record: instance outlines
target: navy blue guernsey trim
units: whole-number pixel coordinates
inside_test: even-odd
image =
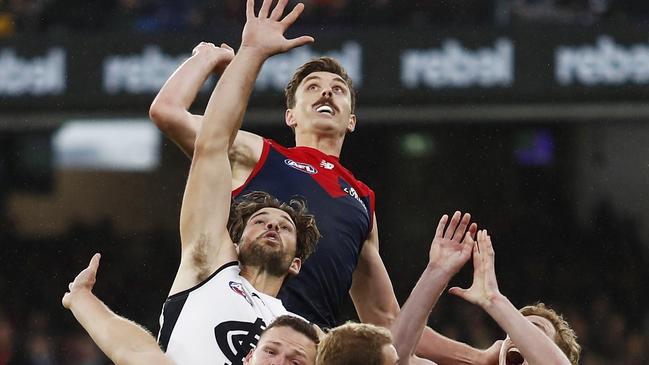
[[[174,299],[180,296],[185,296],[189,294],[190,292],[195,290],[200,287],[206,283],[216,275],[223,270],[231,266],[233,266],[238,265],[238,261],[233,261],[225,264],[220,267],[213,273],[207,278],[201,282],[190,288],[177,293],[172,295],[167,298],[167,301],[170,300]]]
[[[158,342],[163,351],[166,351],[172,332],[190,293],[203,285],[220,272],[229,267],[238,265],[238,261],[232,261],[223,265],[207,278],[193,287],[182,291],[168,297],[163,306],[163,322],[159,337]]]

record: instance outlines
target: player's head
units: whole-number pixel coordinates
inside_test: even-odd
[[[244,360],[245,365],[288,364],[312,365],[315,363],[316,353],[319,340],[317,332],[313,326],[300,318],[285,315],[276,318],[274,322],[265,329],[260,338],[255,349],[251,350]]]
[[[328,133],[345,134],[355,130],[356,118],[354,114],[356,97],[351,78],[339,62],[329,57],[321,57],[310,61],[298,68],[289,82],[285,90],[287,108],[286,115],[286,123],[297,133],[303,129],[308,130],[314,129]]]
[[[391,333],[387,329],[369,324],[353,323],[348,323],[333,329],[322,339],[318,348],[318,353],[316,361],[316,365],[395,365],[398,361],[398,356],[392,341]]]
[[[238,242],[239,260],[243,266],[251,266],[260,267],[271,275],[282,277],[288,274],[297,274],[301,267],[302,262],[308,258],[314,250],[320,235],[313,215],[308,213],[304,201],[294,199],[287,203],[283,203],[269,194],[257,191],[247,194],[232,204],[228,226],[229,232],[233,242]]]
[[[542,302],[537,304],[523,307],[520,311],[526,318],[539,328],[556,343],[559,348],[566,354],[572,365],[578,365],[580,355],[581,347],[577,342],[576,334],[565,319],[552,309],[546,306]],[[501,348],[499,360],[499,365],[528,364],[508,335]]]

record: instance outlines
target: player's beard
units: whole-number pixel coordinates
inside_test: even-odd
[[[251,267],[258,267],[263,271],[273,276],[279,277],[283,277],[288,274],[288,270],[292,262],[292,258],[280,249],[274,249],[259,241],[265,238],[261,238],[261,237],[239,246],[239,261],[242,266]]]

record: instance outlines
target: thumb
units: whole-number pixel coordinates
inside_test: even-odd
[[[469,289],[465,289],[458,287],[453,287],[448,290],[449,294],[451,294],[459,297],[466,300],[466,294],[468,290]]]
[[[101,254],[99,253],[95,253],[91,259],[91,260],[88,267],[93,273],[96,273],[98,269],[101,256]]]
[[[503,340],[496,340],[490,347],[484,351],[486,358],[487,363],[493,364],[497,364],[499,355],[503,342]]]
[[[314,42],[314,38],[310,36],[302,36],[297,38],[289,40],[288,47],[287,51],[288,50],[302,46]]]
[[[62,300],[62,304],[64,308],[69,309],[69,303],[68,298],[70,294],[69,292],[66,292],[63,297]]]

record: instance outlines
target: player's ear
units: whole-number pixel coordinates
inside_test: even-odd
[[[291,264],[289,267],[288,272],[289,276],[295,276],[300,272],[302,261],[301,263],[301,259],[296,257],[296,258],[293,259]]]
[[[292,109],[287,109],[285,113],[285,121],[286,125],[294,129],[297,123],[294,113]]]
[[[243,364],[249,364],[251,361],[252,356],[254,352],[254,349],[250,349],[249,353],[248,353],[244,359]]]
[[[355,114],[351,114],[350,117],[347,128],[347,133],[350,133],[354,131],[355,130],[356,122],[356,118]]]

